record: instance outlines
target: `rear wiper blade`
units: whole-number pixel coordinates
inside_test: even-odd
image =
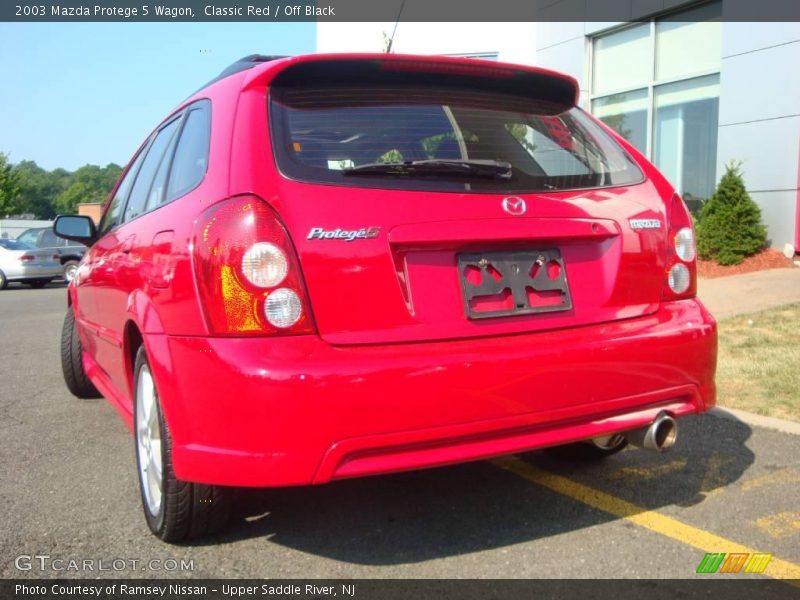
[[[369,163],[344,169],[343,173],[347,175],[367,175],[371,174],[386,175],[445,175],[449,176],[456,175],[471,177],[482,177],[507,179],[511,177],[512,168],[510,163],[502,161],[470,159],[431,159],[423,160],[383,163]]]

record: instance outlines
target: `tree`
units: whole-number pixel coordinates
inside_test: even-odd
[[[761,220],[761,212],[759,207],[747,193],[740,169],[740,163],[731,163],[726,166],[726,171],[712,197],[703,206],[697,227],[698,254],[703,258],[716,260],[721,265],[738,265],[745,258],[755,254],[767,246],[766,229]]]
[[[85,165],[73,173],[68,186],[56,196],[53,203],[56,211],[60,214],[76,213],[78,203],[104,203],[122,170],[118,165],[111,163],[104,167],[100,167],[96,165]]]
[[[14,170],[17,175],[19,187],[19,191],[17,203],[20,212],[33,214],[39,219],[52,219],[55,215],[54,200],[57,195],[65,190],[69,182],[70,174],[61,168],[53,171],[47,171],[32,161],[22,161],[14,166]]]
[[[29,213],[40,219],[51,219],[57,214],[75,213],[77,204],[87,202],[104,203],[123,169],[112,162],[102,168],[96,165],[85,165],[73,173],[60,168],[48,171],[40,167],[33,161],[24,161],[12,166],[4,153],[0,153],[0,217],[14,214]]]
[[[17,199],[19,191],[18,178],[7,158],[6,154],[0,153],[0,218],[19,212],[18,208]]]

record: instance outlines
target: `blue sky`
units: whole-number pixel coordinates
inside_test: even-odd
[[[252,53],[290,55],[313,52],[315,48],[315,23],[85,23],[0,24],[0,151],[9,154],[11,162],[33,160],[46,169],[61,167],[71,170],[88,163],[104,165],[110,162],[124,164],[155,125],[178,103],[237,59]]]

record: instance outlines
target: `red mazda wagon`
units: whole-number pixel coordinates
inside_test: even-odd
[[[697,297],[694,235],[689,213],[670,183],[627,141],[579,108],[576,80],[545,69],[464,59],[377,54],[243,58],[179,106],[146,138],[117,183],[98,226],[86,217],[60,216],[53,227],[59,236],[91,246],[69,287],[61,358],[67,387],[78,397],[107,397],[134,433],[139,480],[147,524],[161,540],[178,541],[209,533],[224,523],[234,486],[293,486],[442,465],[567,444],[598,456],[614,454],[628,443],[660,451],[675,443],[677,417],[704,412],[715,403],[716,324]]]

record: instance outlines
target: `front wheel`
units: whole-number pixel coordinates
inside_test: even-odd
[[[134,412],[137,468],[145,518],[152,533],[165,542],[175,543],[209,535],[222,528],[227,522],[230,509],[230,488],[181,481],[176,478],[172,466],[172,442],[169,428],[163,416],[155,383],[145,350],[142,345],[137,352],[134,370],[135,407]]]

